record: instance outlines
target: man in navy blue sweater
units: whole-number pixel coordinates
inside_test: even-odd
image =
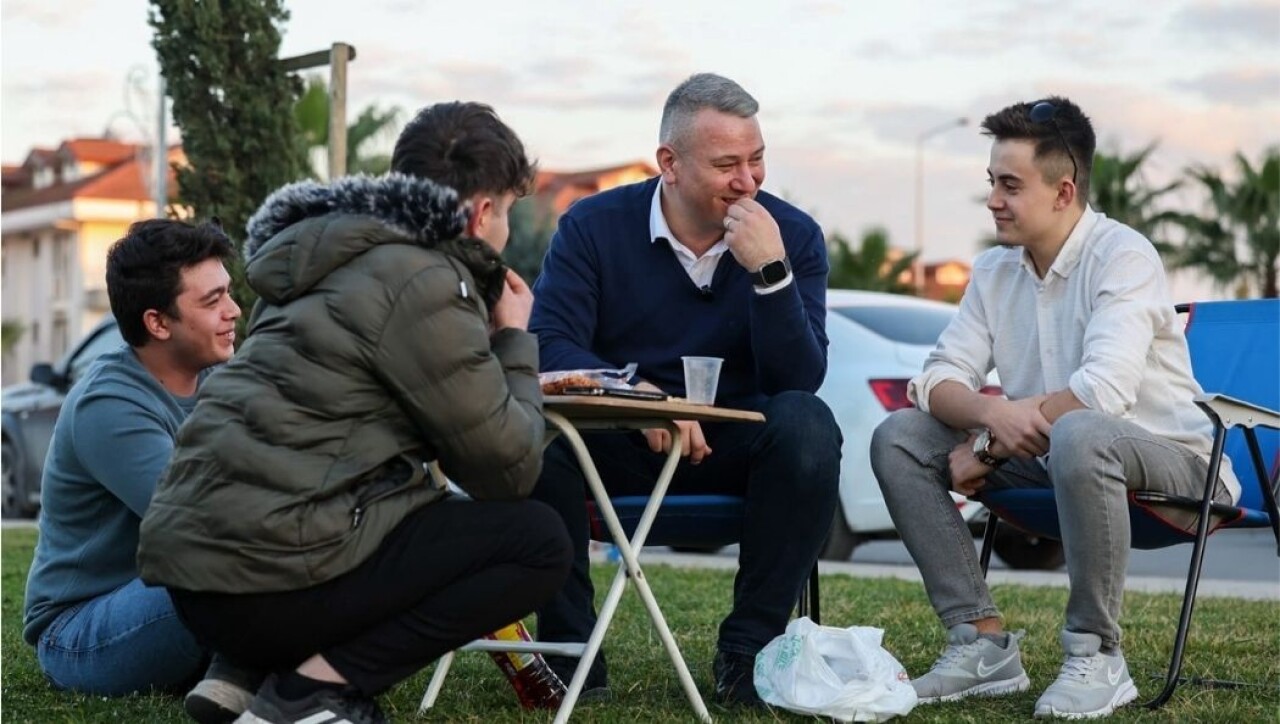
[[[807,214],[759,189],[764,179],[764,150],[755,99],[731,79],[698,73],[672,91],[664,107],[657,158],[661,177],[605,192],[578,202],[561,218],[537,283],[530,329],[538,335],[543,370],[617,368],[635,362],[643,385],[683,395],[682,355],[700,355],[724,358],[716,404],[762,411],[765,424],[679,422],[683,459],[669,489],[676,494],[713,493],[745,496],[747,502],[732,610],[721,624],[714,667],[716,695],[722,702],[761,705],[751,678],[755,653],[781,632],[824,540],[836,505],[841,436],[830,410],[814,395],[826,372],[825,294],[828,266],[822,230]],[[562,592],[539,614],[538,638],[548,641],[586,641],[594,624],[593,589],[588,574],[588,535],[584,477],[568,446],[561,441],[549,447],[534,495],[559,510],[576,545],[575,566]],[[586,436],[606,487],[614,495],[647,494],[673,441],[666,431]],[[585,690],[608,694],[603,658],[592,669]],[[566,681],[577,661],[548,658]]]

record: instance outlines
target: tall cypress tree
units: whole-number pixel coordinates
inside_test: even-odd
[[[290,16],[280,0],[152,0],[148,20],[155,32],[153,42],[172,103],[173,118],[180,131],[189,166],[176,168],[180,201],[193,209],[198,220],[217,216],[231,239],[242,241],[247,220],[271,191],[302,176],[303,166],[296,140],[298,132],[292,106],[301,89],[299,81],[282,70],[278,60],[280,29]],[[256,297],[244,282],[242,264],[232,270],[235,297],[247,313]]]

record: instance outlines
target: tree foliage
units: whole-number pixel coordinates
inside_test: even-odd
[[[827,240],[828,255],[830,268],[828,286],[832,288],[854,289],[906,294],[914,293],[911,286],[899,280],[902,275],[913,267],[918,252],[906,254],[895,260],[891,260],[888,233],[884,228],[875,227],[865,231],[856,250],[839,231],[833,233]]]
[[[24,333],[26,328],[24,324],[17,320],[6,319],[0,322],[0,355],[7,355],[16,344]]]
[[[247,220],[271,191],[300,177],[303,166],[299,153],[297,123],[291,110],[299,91],[297,81],[284,72],[278,61],[281,28],[290,16],[280,0],[151,0],[148,20],[155,33],[153,42],[172,103],[173,119],[181,131],[188,166],[175,168],[181,202],[192,208],[197,219],[218,217],[229,236],[240,242]],[[247,309],[255,298],[245,283],[239,263],[233,271],[235,299]]]
[[[354,121],[347,125],[347,169],[350,174],[365,173],[371,175],[380,175],[390,170],[391,157],[388,153],[375,151],[371,148],[379,141],[397,132],[402,115],[401,109],[395,106],[385,109],[372,104],[361,110]],[[307,79],[305,88],[294,107],[294,115],[299,128],[299,152],[310,175],[314,177],[321,177],[310,161],[313,149],[327,147],[329,139],[330,106],[327,82],[320,76],[313,75]]]
[[[1209,276],[1219,288],[1236,287],[1247,294],[1249,286],[1258,296],[1277,297],[1277,261],[1280,256],[1280,146],[1266,150],[1260,163],[1256,168],[1241,152],[1235,155],[1236,179],[1226,179],[1213,168],[1198,166],[1188,169],[1188,174],[1207,195],[1206,208],[1203,214],[1184,213],[1178,216],[1178,223],[1185,229],[1187,239],[1172,259],[1174,267],[1197,269]]]
[[[532,197],[525,197],[516,202],[510,213],[509,219],[510,235],[504,254],[505,262],[530,284],[534,282],[540,273],[542,262],[556,227],[556,220],[555,216],[541,209]]]
[[[1164,233],[1173,226],[1178,216],[1176,212],[1158,208],[1161,198],[1182,186],[1182,180],[1178,179],[1160,186],[1153,186],[1147,179],[1143,168],[1158,144],[1152,143],[1130,154],[1118,150],[1113,154],[1096,152],[1090,182],[1090,203],[1093,208],[1134,229],[1150,240],[1162,255],[1170,255],[1174,249]]]

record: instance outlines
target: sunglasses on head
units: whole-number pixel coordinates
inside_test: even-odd
[[[1073,165],[1072,182],[1076,183],[1078,172],[1078,165],[1069,145],[1056,121],[1055,116],[1059,109],[1056,105],[1048,101],[1041,101],[1034,104],[1030,109],[1028,117],[1034,123],[1050,123],[1053,127],[1059,138]]]

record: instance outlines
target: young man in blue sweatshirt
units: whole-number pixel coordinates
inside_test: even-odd
[[[681,355],[723,357],[716,405],[762,411],[765,424],[707,424],[679,422],[683,460],[669,489],[674,493],[725,493],[745,496],[747,502],[732,610],[721,624],[714,668],[716,694],[722,702],[760,705],[752,680],[754,655],[781,632],[824,540],[836,505],[841,436],[830,410],[814,395],[826,372],[825,295],[828,265],[822,231],[807,214],[763,191],[764,152],[755,99],[730,79],[706,73],[692,76],[670,93],[663,111],[657,159],[662,176],[579,200],[561,219],[538,279],[530,330],[538,334],[543,369],[619,368],[634,362],[645,384],[679,396],[684,393]],[[584,477],[568,446],[560,441],[548,448],[535,494],[562,514],[575,544],[575,566],[562,592],[539,613],[538,636],[545,641],[586,641],[594,624],[593,590],[588,574],[588,535]],[[627,435],[587,435],[587,442],[607,488],[615,495],[647,494],[672,443],[667,432],[653,430]],[[587,679],[587,691],[606,687],[606,670],[600,658]],[[566,680],[577,660],[549,659]]]
[[[153,690],[175,690],[193,681],[209,657],[179,620],[165,588],[148,587],[139,580],[136,559],[141,519],[172,453],[176,432],[195,404],[197,390],[208,368],[229,359],[234,351],[236,321],[241,311],[229,294],[230,278],[223,263],[236,255],[231,242],[216,226],[152,219],[135,224],[108,252],[106,279],[111,308],[126,344],[101,356],[68,393],[55,426],[43,473],[39,537],[25,592],[24,639],[36,648],[38,661],[47,678],[56,688],[98,695],[118,695]]]

